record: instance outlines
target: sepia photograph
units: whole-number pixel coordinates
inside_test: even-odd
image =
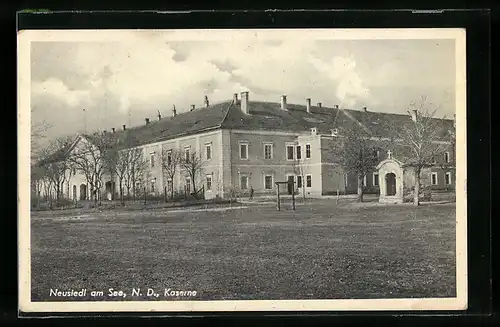
[[[467,308],[465,29],[229,29],[217,30],[27,30],[18,33],[19,286],[20,310],[26,312],[144,311],[235,311],[462,310]]]

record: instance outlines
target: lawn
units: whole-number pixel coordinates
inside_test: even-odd
[[[223,211],[185,211],[171,212],[160,210],[94,212],[73,216],[61,213],[33,213],[31,227],[32,301],[58,301],[62,298],[49,295],[50,290],[88,289],[88,293],[82,297],[71,297],[64,300],[148,300],[297,299],[335,299],[425,297],[455,297],[455,204],[426,205],[416,208],[409,205],[377,206],[373,205],[359,206],[347,203],[336,204],[331,200],[323,200],[307,205],[299,204],[295,212],[290,210],[277,211],[273,206],[252,206]],[[165,288],[173,290],[196,290],[196,297],[148,297],[145,291],[148,287],[162,295]],[[106,297],[110,288],[124,291],[128,297]],[[102,290],[104,297],[90,297],[90,290]],[[131,296],[131,288],[141,288],[141,296]]]

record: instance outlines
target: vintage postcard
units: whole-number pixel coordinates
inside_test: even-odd
[[[465,29],[245,29],[233,30],[23,30],[18,33],[19,255],[19,311],[24,312],[90,312],[153,311],[158,312],[432,310],[461,310],[467,308],[466,80]]]

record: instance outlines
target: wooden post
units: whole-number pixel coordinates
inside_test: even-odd
[[[279,184],[275,184],[277,185],[277,210],[280,211],[280,197]]]
[[[292,185],[292,209],[295,210],[295,182],[293,182]]]

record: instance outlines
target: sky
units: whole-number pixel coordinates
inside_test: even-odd
[[[171,116],[173,104],[179,112],[188,111],[191,104],[202,107],[205,94],[214,103],[230,100],[233,94],[248,90],[250,100],[279,102],[282,94],[286,95],[289,103],[305,104],[305,98],[311,98],[313,103],[322,102],[325,107],[338,104],[343,108],[360,109],[365,106],[372,111],[406,113],[410,104],[425,95],[438,109],[437,116],[451,117],[455,110],[455,41],[451,39],[380,40],[320,40],[312,38],[288,38],[278,39],[238,38],[223,40],[169,40],[168,36],[158,33],[138,33],[120,41],[48,41],[31,43],[31,97],[32,123],[47,122],[51,127],[47,132],[47,139],[78,132],[118,128],[124,125],[143,125],[145,118],[155,119],[159,110],[163,116]]]

